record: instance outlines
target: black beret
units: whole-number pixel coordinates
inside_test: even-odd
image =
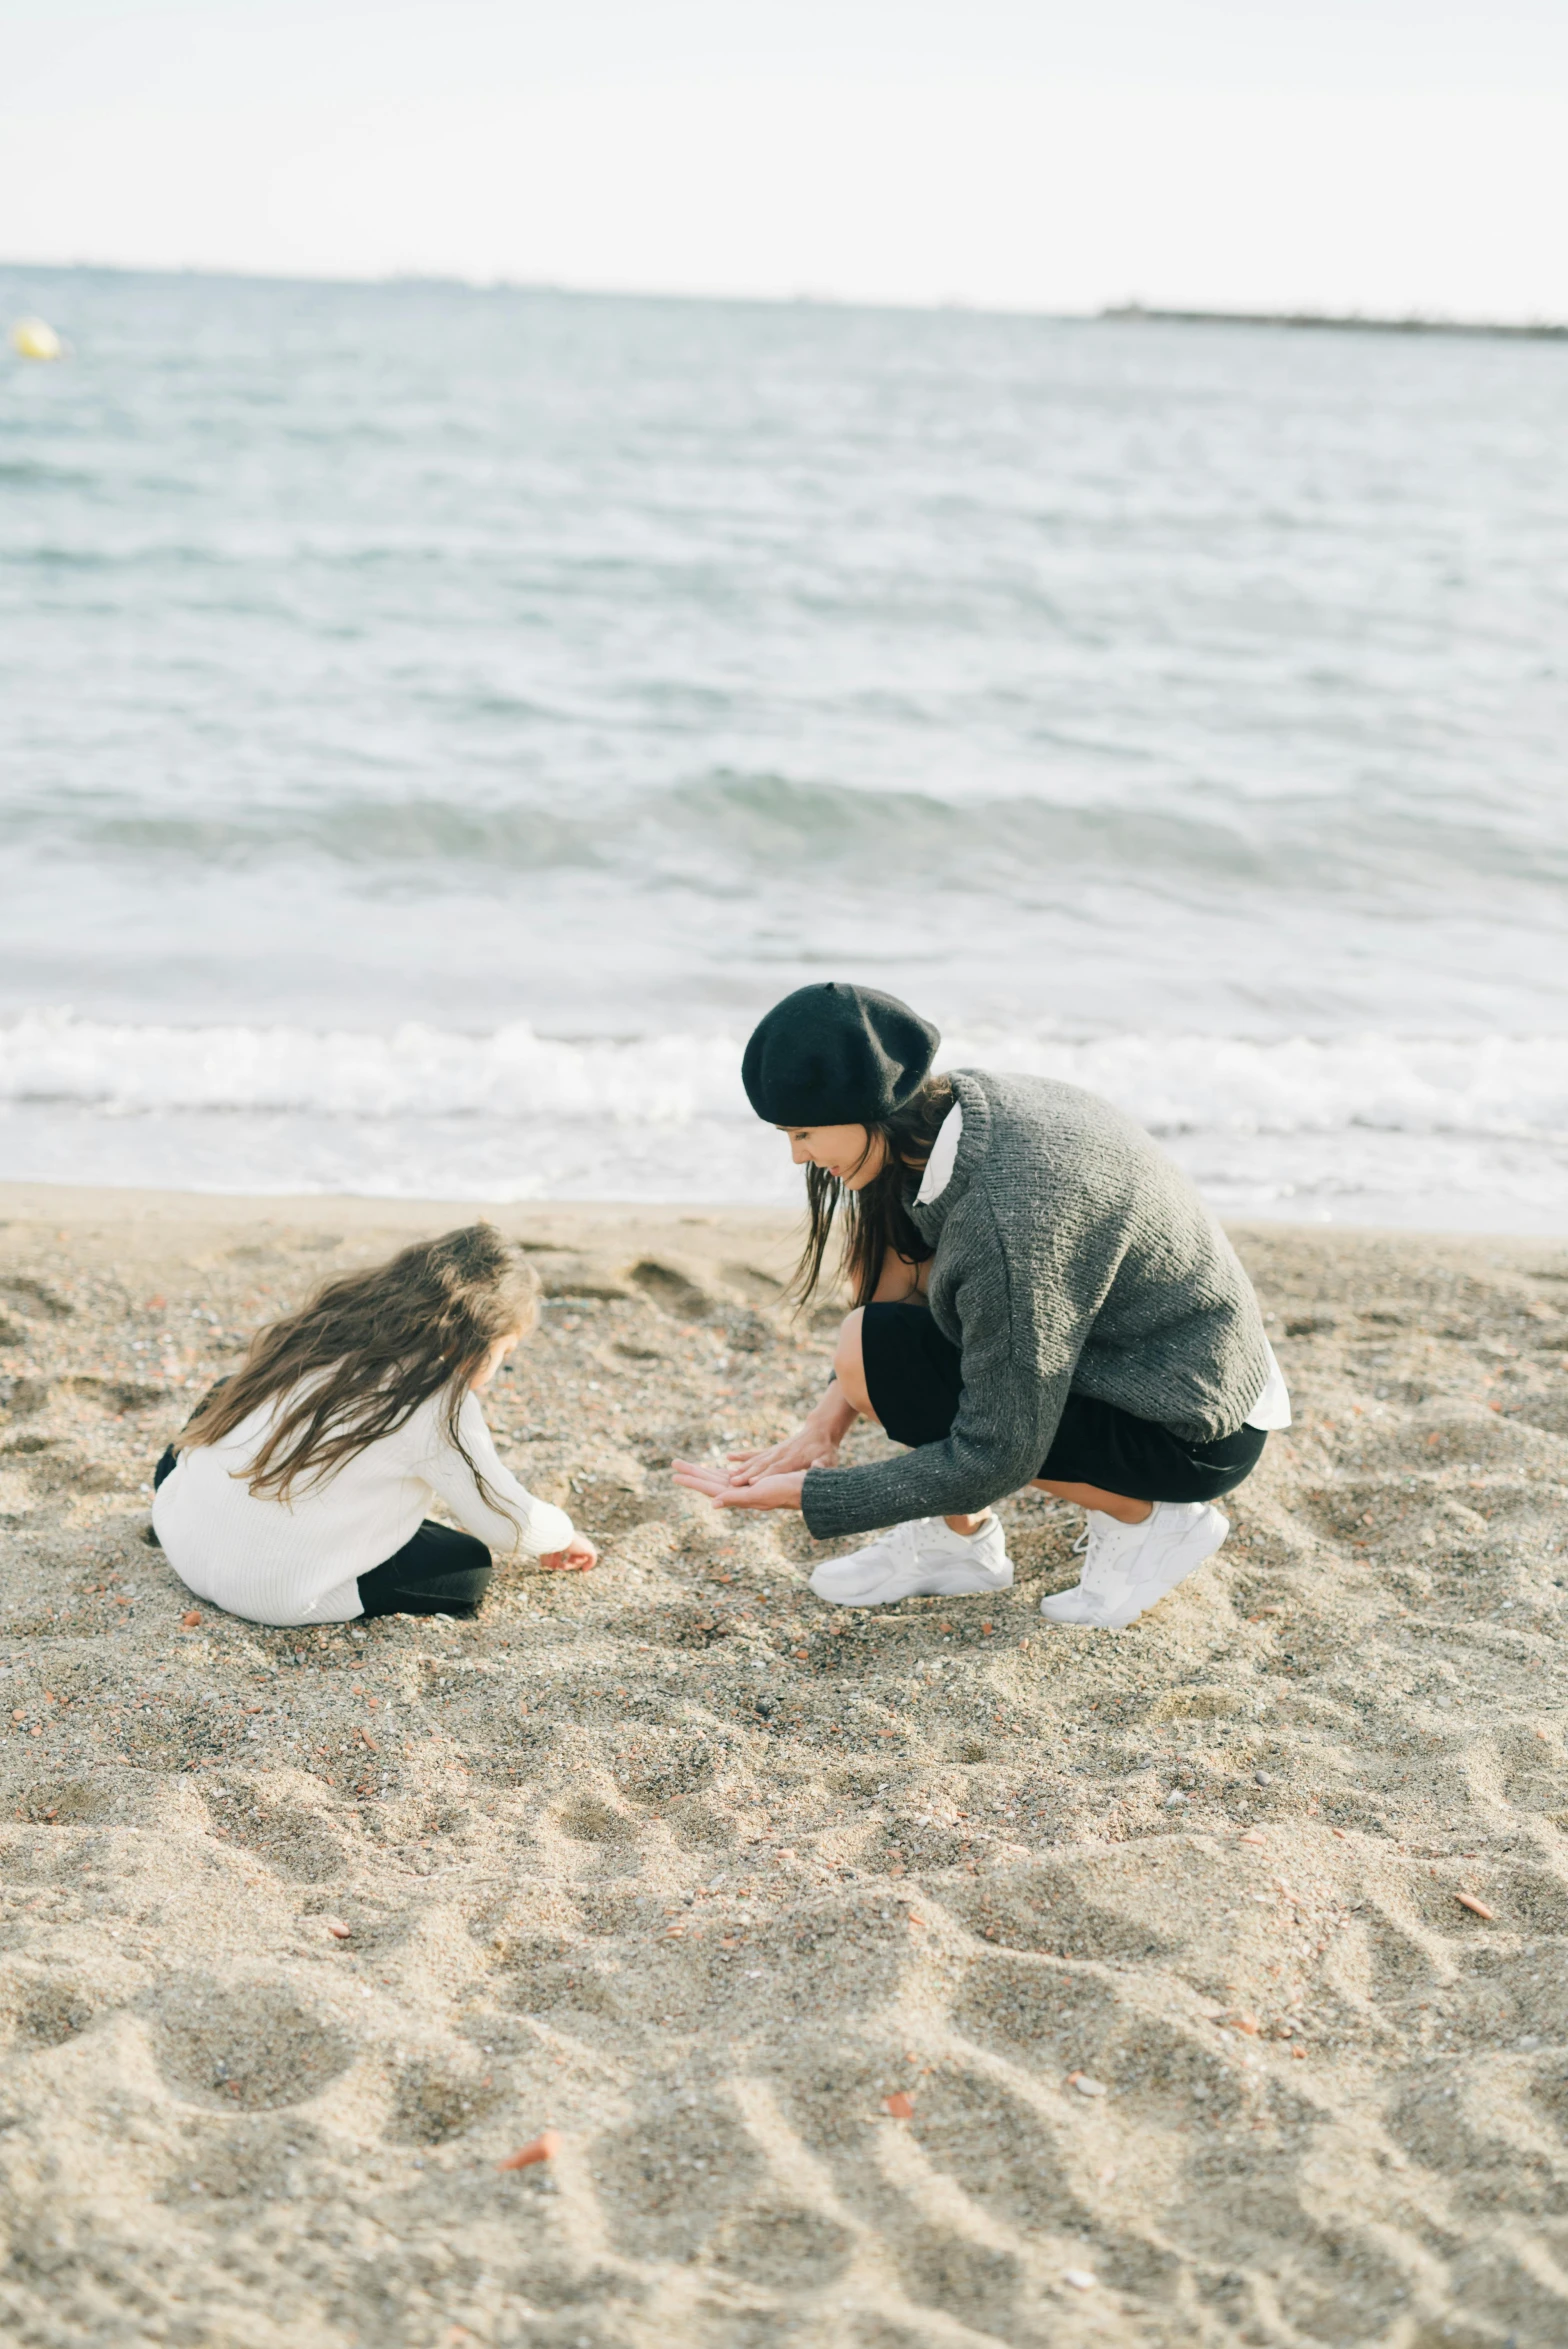
[[[757,1115],[775,1126],[798,1126],[881,1122],[917,1094],[931,1067],[940,1032],[899,1000],[880,991],[841,983],[818,983],[797,990],[777,1004],[756,1027],[744,1052],[742,1072],[746,1093]]]

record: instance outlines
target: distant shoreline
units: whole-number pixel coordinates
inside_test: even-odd
[[[1026,304],[961,300],[909,300],[817,292],[733,292],[574,285],[552,282],[401,272],[362,275],[320,274],[198,265],[179,267],[91,260],[27,261],[0,253],[0,278],[49,279],[65,276],[125,278],[164,284],[193,282],[365,292],[455,292],[481,300],[515,296],[587,303],[644,303],[682,307],[870,312],[919,317],[948,316],[1040,321],[1069,326],[1115,323],[1173,323],[1389,334],[1568,342],[1568,321],[1509,322],[1334,311],[1258,311],[1173,307],[1127,302],[1091,309],[1058,310]]]
[[[1098,314],[1103,321],[1199,324],[1405,335],[1426,335],[1554,341],[1568,341],[1568,323],[1515,323],[1455,320],[1417,315],[1387,316],[1358,313],[1302,312],[1262,312],[1164,308],[1132,303],[1108,307]]]

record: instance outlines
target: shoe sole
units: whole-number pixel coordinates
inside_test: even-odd
[[[918,1595],[967,1596],[993,1595],[1011,1588],[1014,1573],[1009,1562],[1004,1575],[978,1585],[958,1567],[922,1578],[914,1585],[882,1589],[855,1596],[841,1596],[818,1589],[814,1579],[809,1586],[815,1595],[828,1604],[864,1608],[896,1603],[905,1598]]]

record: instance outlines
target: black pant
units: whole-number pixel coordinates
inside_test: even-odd
[[[1132,1499],[1174,1502],[1210,1501],[1235,1488],[1252,1470],[1265,1447],[1266,1433],[1247,1426],[1210,1442],[1193,1441],[1160,1424],[1138,1418],[1103,1400],[1070,1390],[1048,1454],[1034,1475],[1052,1482],[1087,1485]],[[893,1441],[914,1447],[943,1440],[951,1430],[962,1390],[959,1348],[946,1338],[924,1306],[873,1303],[863,1311],[862,1352],[869,1400],[880,1424]]]
[[[470,1534],[425,1520],[406,1544],[388,1560],[358,1578],[357,1586],[365,1619],[396,1614],[422,1615],[445,1614],[466,1619],[476,1616],[493,1572],[491,1556],[484,1544]]]
[[[477,1614],[493,1571],[490,1553],[477,1538],[427,1519],[393,1556],[357,1579],[363,1619],[399,1614],[422,1615],[445,1614],[468,1620]],[[154,1473],[155,1492],[174,1469],[178,1455],[172,1446],[166,1449]]]

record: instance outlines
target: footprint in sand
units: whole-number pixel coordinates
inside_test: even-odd
[[[854,2249],[854,2235],[836,2220],[802,2207],[761,2203],[736,2212],[714,2238],[710,2251],[715,2264],[756,2287],[779,2290],[819,2289],[835,2281],[846,2267]]]
[[[16,2054],[31,2053],[64,2045],[76,2038],[94,2021],[100,2008],[91,1993],[77,1983],[50,1979],[28,1972],[16,1975],[0,1989],[0,2027],[11,2040]]]
[[[249,1798],[249,1790],[217,1789],[208,1802],[212,1821],[225,1830],[228,1843],[250,1850],[278,1872],[306,1883],[322,1883],[342,1875],[348,1853],[341,1832],[307,1807],[294,1806],[259,1792]]]
[[[489,2075],[463,2072],[433,2061],[410,2063],[395,2075],[393,2086],[393,2116],[388,2134],[397,2142],[428,2146],[443,2143],[475,2126],[502,2101]]]
[[[620,2246],[632,2256],[690,2258],[713,2241],[753,2196],[764,2175],[757,2148],[725,2098],[711,2091],[690,2100],[679,2094],[643,2115],[628,2128],[601,2138],[595,2151],[595,2181],[612,2231]]]
[[[343,2033],[271,1981],[240,1983],[189,1976],[165,1980],[150,2018],[154,2059],[165,2082],[180,2098],[217,2109],[264,2110],[306,2102],[346,2069],[356,2053]]]

